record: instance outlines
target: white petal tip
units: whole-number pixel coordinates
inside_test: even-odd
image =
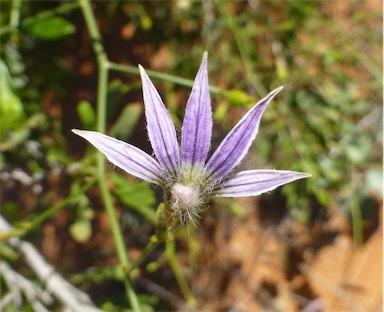
[[[82,130],[76,129],[71,129],[72,132],[77,135],[87,140],[88,140],[88,139],[93,132],[93,131]]]
[[[81,131],[82,132],[84,131],[77,129],[71,129],[72,132],[78,135],[81,135]]]
[[[282,172],[282,173],[284,172],[290,175],[294,174],[295,180],[296,180],[312,177],[312,174],[307,173],[303,172],[294,171],[286,170],[276,170],[276,172]]]
[[[276,94],[280,92],[284,87],[285,86],[280,86],[276,88],[270,93],[275,93]]]
[[[307,178],[312,177],[312,174],[304,173],[302,173],[302,178]]]
[[[143,66],[139,64],[138,66],[139,70],[141,76],[146,75],[146,74],[145,70]]]

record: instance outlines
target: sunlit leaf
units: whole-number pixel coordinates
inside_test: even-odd
[[[38,38],[44,40],[56,40],[69,35],[75,32],[76,30],[75,26],[71,23],[64,19],[60,17],[52,17],[50,18],[38,20],[28,27],[27,30],[32,34]]]
[[[19,97],[13,92],[10,82],[10,76],[7,68],[1,59],[0,62],[0,117],[1,121],[0,126],[0,137],[3,137],[6,132],[8,131],[17,129],[21,124],[24,119],[24,113],[22,103]]]
[[[157,218],[156,214],[155,209],[151,208],[155,201],[155,196],[150,184],[146,182],[133,182],[129,180],[123,176],[113,173],[112,172],[111,177],[114,184],[113,192],[120,201],[123,204],[136,210],[137,211],[153,223],[157,223]]]
[[[80,101],[77,106],[77,111],[82,123],[83,127],[88,130],[92,130],[95,128],[96,122],[96,115],[94,110],[91,104],[87,101]]]
[[[251,97],[246,93],[242,91],[237,89],[233,89],[225,93],[226,96],[230,103],[234,106],[244,107],[247,104],[251,101],[253,101]]]
[[[143,106],[138,103],[133,103],[126,106],[123,111],[120,115],[119,118],[111,130],[110,133],[111,136],[122,139],[126,139],[130,137],[136,126],[142,114],[142,110]]]

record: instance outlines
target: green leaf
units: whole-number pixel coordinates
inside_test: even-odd
[[[159,263],[157,262],[151,262],[146,266],[146,270],[151,273],[152,273],[158,270],[159,268]]]
[[[22,103],[19,97],[13,92],[11,84],[11,78],[9,74],[8,70],[4,62],[0,59],[0,117],[1,121],[0,126],[0,137],[4,138],[5,133],[9,131],[14,130],[21,126],[25,118]]]
[[[227,101],[222,101],[217,107],[213,114],[213,117],[215,121],[216,121],[223,122],[221,123],[227,122],[228,106],[229,106]]]
[[[243,107],[252,100],[254,100],[248,94],[242,91],[237,89],[233,89],[225,93],[226,96],[230,103],[234,106]]]
[[[157,218],[155,210],[151,208],[155,202],[155,198],[154,193],[149,183],[145,182],[132,182],[128,180],[124,177],[114,173],[111,173],[111,178],[115,186],[113,190],[114,193],[121,203],[134,209],[144,216],[146,218],[153,223],[157,224]]]
[[[0,256],[3,261],[5,260],[9,260],[14,261],[18,260],[20,256],[18,252],[17,252],[10,246],[6,244],[0,244]]]
[[[143,29],[146,30],[150,30],[153,26],[153,22],[151,18],[147,15],[143,15],[140,20],[140,24]]]
[[[110,133],[111,136],[121,139],[125,139],[129,138],[132,134],[142,114],[142,105],[138,103],[133,103],[126,106],[121,114],[119,118],[111,130]]]
[[[125,94],[132,89],[133,89],[133,85],[129,84],[124,84],[121,80],[115,79],[108,84],[108,89],[107,100],[108,104],[107,111],[107,120],[108,120],[114,115],[122,97]]]
[[[20,212],[20,208],[18,204],[17,203],[12,201],[9,201],[2,204],[2,214],[11,219],[16,218]]]
[[[52,17],[46,19],[38,20],[27,28],[29,32],[38,38],[44,40],[56,40],[64,37],[74,33],[76,29],[74,25],[66,20],[60,17]]]
[[[233,201],[232,202],[230,205],[230,208],[233,213],[238,217],[242,218],[246,216],[245,208],[238,203],[239,202]]]
[[[84,128],[89,130],[91,129],[95,129],[96,123],[96,115],[94,110],[90,103],[87,101],[80,101],[77,106],[77,111],[80,118],[83,126]]]

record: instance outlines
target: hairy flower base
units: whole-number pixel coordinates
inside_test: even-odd
[[[202,166],[197,165],[193,166],[185,163],[179,171],[176,182],[167,183],[167,186],[164,191],[169,194],[168,197],[167,212],[168,218],[173,219],[173,217],[177,216],[180,223],[183,224],[190,222],[196,225],[202,211],[206,205],[210,194],[213,188],[210,183],[207,182],[207,175]]]
[[[171,188],[170,201],[171,217],[177,215],[181,223],[185,224],[189,222],[196,224],[196,220],[200,217],[201,208],[206,200],[201,192],[199,187],[187,185],[177,183]]]

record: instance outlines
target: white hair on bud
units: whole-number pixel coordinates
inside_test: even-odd
[[[199,205],[200,203],[199,204],[200,198],[199,200],[200,194],[199,189],[190,186],[186,186],[179,183],[175,183],[172,189],[173,196],[175,200],[175,204],[179,206],[184,207],[191,208]]]
[[[189,221],[196,225],[196,218],[200,218],[199,213],[201,212],[201,208],[204,202],[205,202],[198,186],[185,185],[180,183],[176,183],[172,186],[171,193],[171,206],[173,210],[172,217],[178,215],[180,219],[181,223],[185,224]]]

